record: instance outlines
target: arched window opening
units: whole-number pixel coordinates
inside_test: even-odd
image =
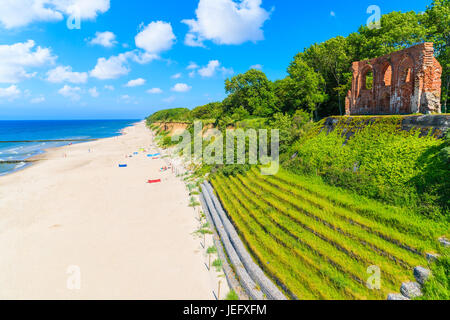
[[[372,70],[368,70],[365,74],[363,78],[364,83],[363,84],[363,88],[367,90],[372,90],[373,86],[373,79],[374,81],[373,72]]]
[[[414,62],[413,61],[410,57],[406,57],[402,62],[399,68],[399,74],[398,72],[399,80],[400,84],[411,83],[413,80],[414,74],[413,76],[414,71],[413,66],[414,66]]]
[[[385,68],[384,72],[383,79],[384,86],[390,86],[392,83],[392,68],[390,64]]]
[[[404,68],[403,67],[400,73],[400,81],[402,84],[406,83],[410,83],[412,80],[412,68],[408,67]]]

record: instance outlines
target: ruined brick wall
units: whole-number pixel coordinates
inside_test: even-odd
[[[366,61],[353,62],[351,69],[353,73],[352,88],[348,93],[346,100],[346,115],[379,114],[404,114],[419,113],[428,114],[441,112],[440,98],[441,94],[441,80],[442,68],[434,56],[433,43],[424,43],[401,51]]]

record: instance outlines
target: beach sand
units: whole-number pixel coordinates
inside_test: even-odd
[[[189,207],[189,197],[183,182],[170,172],[159,172],[160,168],[166,163],[162,160],[152,160],[142,153],[131,158],[125,157],[142,148],[152,153],[158,151],[152,147],[152,135],[142,122],[126,129],[122,136],[48,150],[41,158],[45,159],[24,170],[0,177],[0,299],[214,299],[213,290],[217,284],[215,276],[206,269],[200,240],[193,235],[199,224],[195,211]],[[162,183],[146,184],[148,179],[162,179]],[[127,168],[118,168],[121,163],[129,164]]]

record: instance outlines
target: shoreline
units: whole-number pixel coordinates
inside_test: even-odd
[[[12,175],[13,174],[27,169],[38,163],[39,161],[48,160],[42,157],[46,154],[51,152],[54,150],[61,149],[72,145],[89,143],[92,142],[100,141],[104,139],[108,139],[120,136],[124,134],[126,128],[132,127],[137,125],[140,123],[145,122],[145,120],[140,120],[142,121],[135,122],[121,129],[114,135],[109,137],[99,138],[93,138],[96,140],[88,141],[82,141],[74,143],[69,143],[61,146],[53,147],[42,149],[40,149],[38,153],[32,156],[26,158],[22,160],[17,160],[24,164],[23,166],[7,171],[0,173],[0,177]]]
[[[46,161],[40,161],[24,169],[0,177],[0,249],[2,256],[0,263],[0,299],[183,299],[193,300],[214,299],[217,275],[205,267],[205,255],[201,243],[194,233],[198,230],[197,212],[189,206],[189,195],[183,182],[168,171],[161,173],[160,168],[165,165],[164,159],[152,160],[142,153],[128,157],[143,147],[150,153],[158,149],[153,143],[153,135],[142,121],[132,126],[124,128],[121,135],[102,139],[96,141],[51,148],[45,153]],[[162,179],[160,184],[148,184],[147,179]],[[76,279],[80,281],[80,289],[70,287]],[[129,168],[118,168],[119,163],[127,163]]]

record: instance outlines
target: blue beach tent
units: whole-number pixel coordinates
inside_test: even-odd
[[[127,164],[119,164],[119,168],[122,168],[127,167]]]

